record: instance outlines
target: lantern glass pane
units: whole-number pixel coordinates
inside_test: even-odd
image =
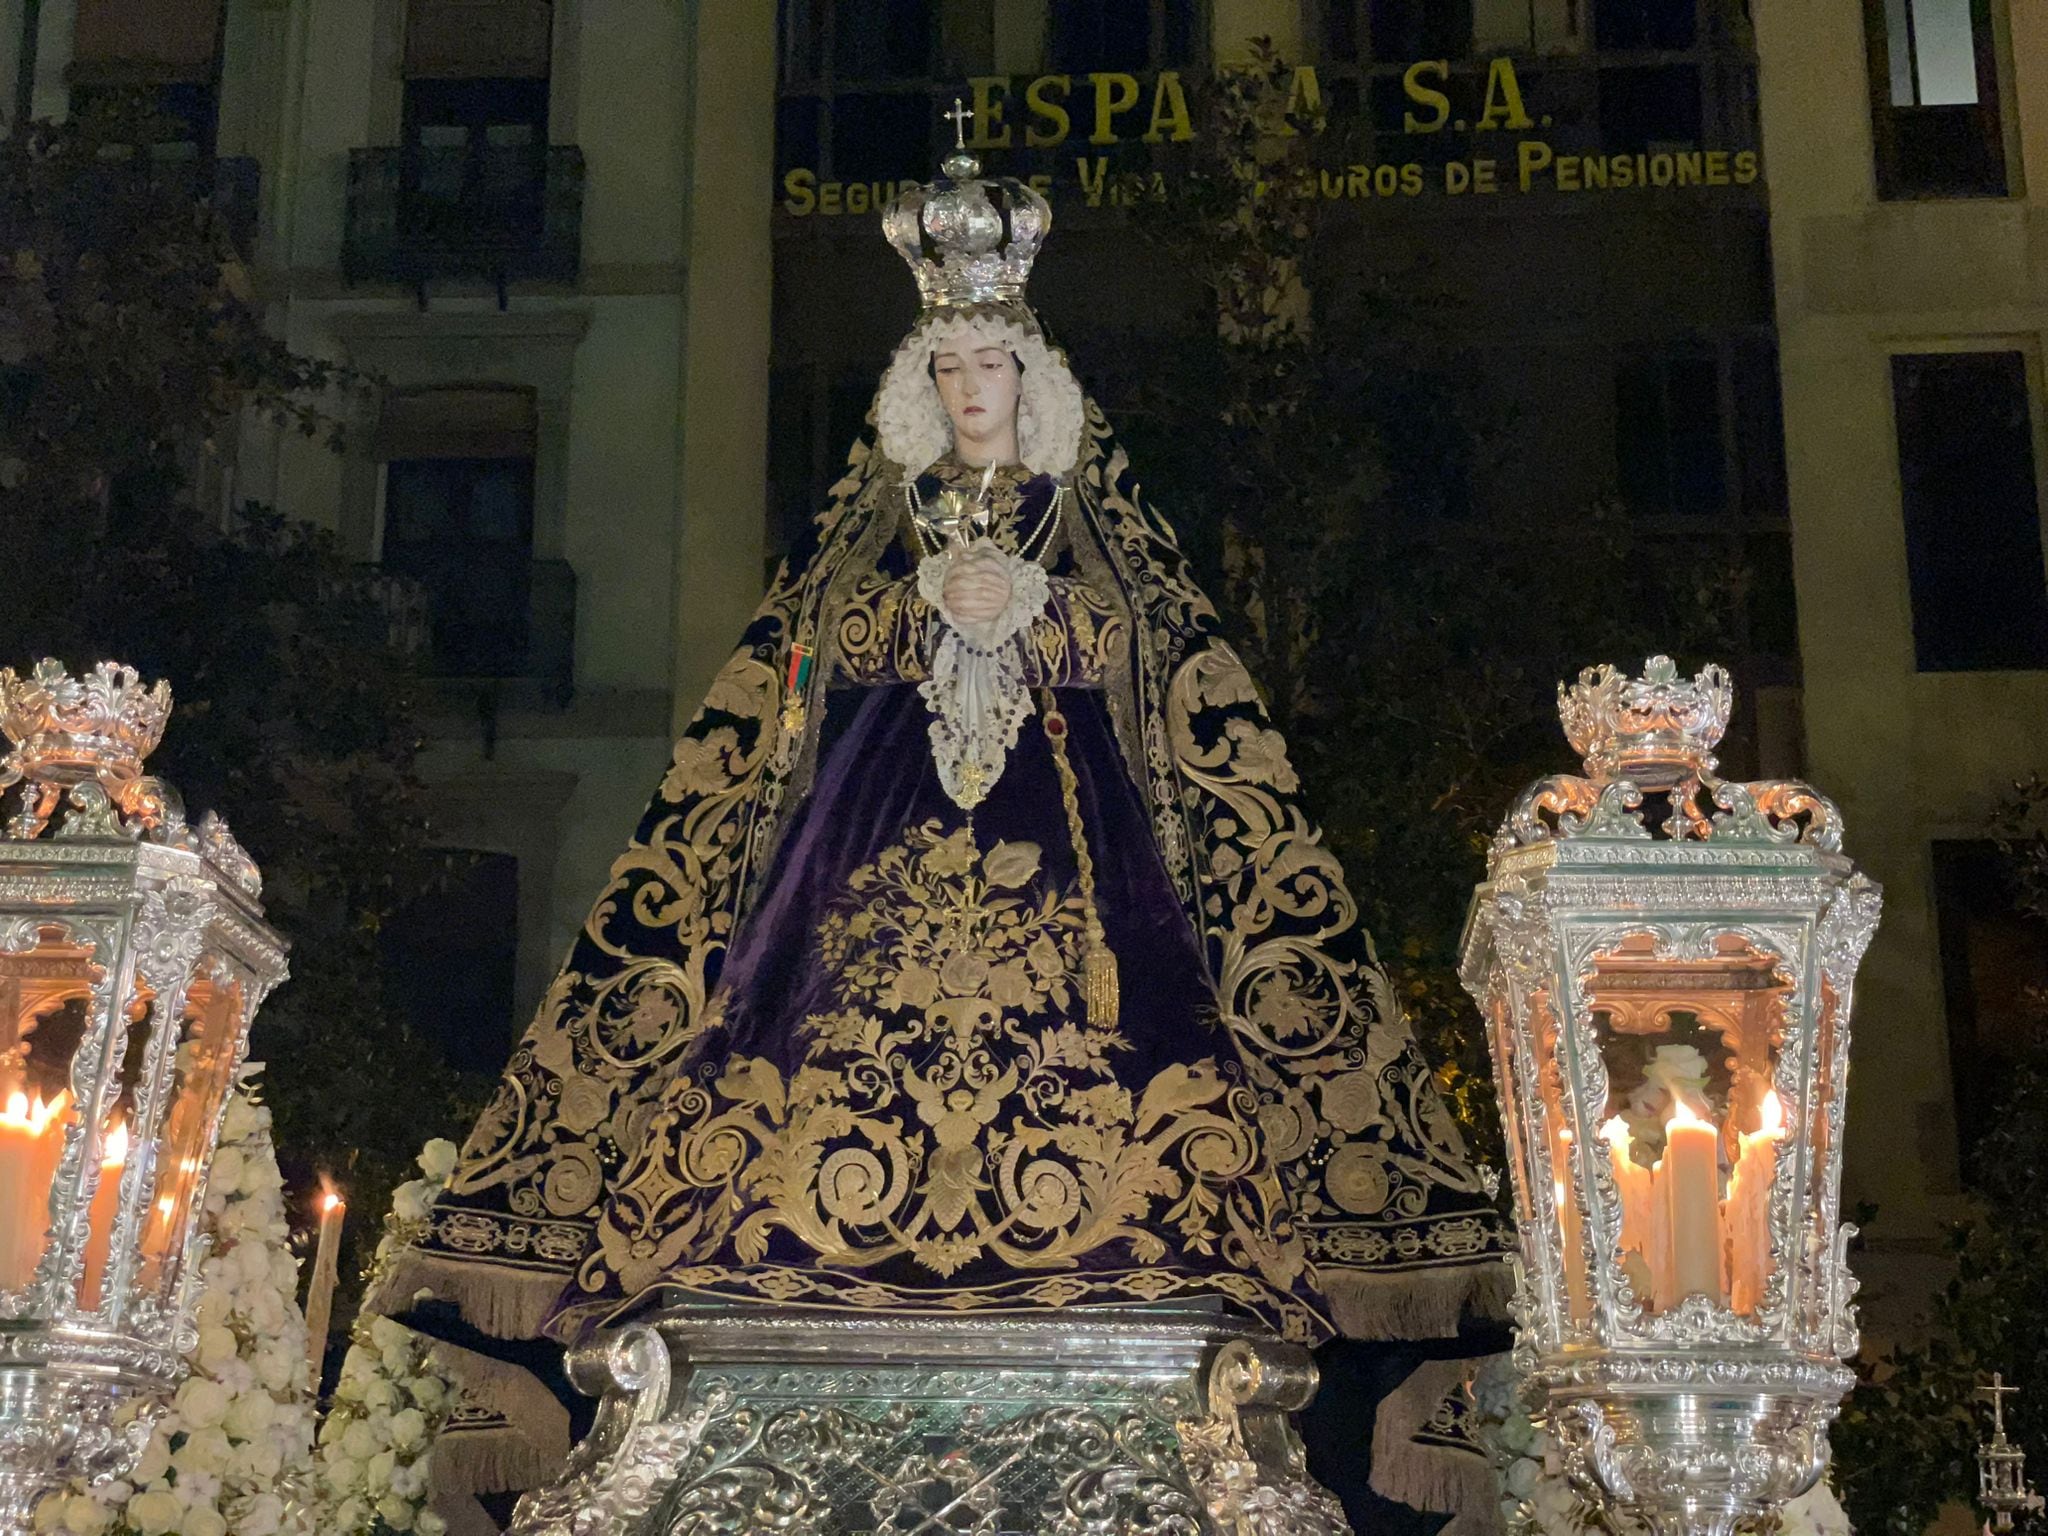
[[[199,1180],[235,1070],[243,1002],[241,984],[210,979],[196,976],[189,988],[176,1049],[171,1092],[162,1125],[155,1186],[143,1223],[138,1284],[143,1293],[156,1293],[174,1283],[199,1192]]]
[[[1621,1271],[1651,1313],[1667,1312],[1697,1293],[1739,1313],[1754,1314],[1763,1302],[1774,1266],[1769,1235],[1770,1193],[1788,1121],[1775,1086],[1792,984],[1779,958],[1731,932],[1679,960],[1659,953],[1649,935],[1636,935],[1597,957],[1588,991],[1594,1042],[1606,1074],[1607,1092],[1594,1120],[1617,1200],[1603,1215]]]
[[[33,1281],[51,1222],[51,1195],[68,1126],[76,1119],[71,1088],[72,1061],[88,1031],[92,988],[98,976],[90,944],[74,939],[61,926],[39,929],[31,946],[0,955],[0,1105],[0,1289],[20,1291]]]

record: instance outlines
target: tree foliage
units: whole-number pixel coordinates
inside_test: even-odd
[[[1967,1498],[1976,1484],[1975,1448],[1988,1436],[1988,1414],[1975,1392],[1995,1373],[2026,1390],[2007,1404],[2007,1433],[2025,1450],[2037,1481],[2048,1467],[2048,1205],[2048,1048],[2038,1047],[2024,1060],[2000,1064],[2003,1082],[1964,1170],[1971,1193],[1983,1214],[1955,1226],[1947,1236],[1951,1276],[1934,1300],[1927,1326],[1919,1337],[1858,1361],[1860,1382],[1834,1435],[1839,1486],[1857,1529],[1867,1536],[1920,1536],[1945,1502]],[[1998,809],[1992,828],[2004,855],[2016,905],[2028,918],[2048,924],[2048,782],[2037,776],[2016,786]],[[2048,997],[2029,999],[2041,1021],[2048,1021]]]
[[[329,432],[336,400],[363,381],[291,351],[268,331],[218,217],[189,165],[165,164],[136,149],[148,126],[111,115],[67,126],[33,124],[0,143],[0,568],[0,665],[55,655],[76,669],[110,656],[173,683],[172,727],[151,763],[198,809],[219,809],[263,868],[270,917],[292,944],[292,977],[258,1015],[254,1048],[271,1062],[267,1081],[288,1174],[332,1171],[361,1210],[379,1210],[421,1140],[452,1123],[460,1084],[408,1030],[379,982],[378,929],[434,883],[440,864],[426,849],[412,679],[378,607],[324,532],[256,505],[208,512],[194,503],[207,457],[251,411],[309,435]]]
[[[1466,381],[1430,359],[1428,306],[1398,302],[1353,273],[1341,295],[1317,271],[1357,257],[1336,246],[1313,176],[1328,148],[1316,121],[1289,109],[1290,66],[1265,48],[1249,68],[1221,74],[1208,94],[1194,162],[1161,199],[1139,202],[1136,226],[1181,263],[1193,260],[1214,306],[1191,324],[1172,363],[1123,414],[1150,492],[1168,509],[1263,691],[1383,951],[1452,1106],[1485,1158],[1499,1161],[1499,1127],[1479,1019],[1455,978],[1456,944],[1488,841],[1513,797],[1532,779],[1570,764],[1554,710],[1555,683],[1602,659],[1634,664],[1651,650],[1706,656],[1726,643],[1744,591],[1740,568],[1655,547],[1618,499],[1571,504],[1536,487],[1511,505],[1481,488],[1492,444],[1475,426]]]

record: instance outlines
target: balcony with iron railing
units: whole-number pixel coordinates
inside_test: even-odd
[[[342,267],[345,280],[398,282],[418,286],[432,280],[464,277],[493,281],[501,292],[511,282],[574,283],[580,271],[584,160],[576,146],[366,147],[350,151]]]

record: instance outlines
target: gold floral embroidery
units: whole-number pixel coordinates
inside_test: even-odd
[[[858,871],[817,935],[834,1005],[804,1020],[804,1061],[790,1080],[763,1057],[732,1059],[708,1088],[681,1073],[664,1101],[642,1155],[626,1172],[582,1279],[594,1291],[613,1273],[629,1295],[670,1272],[709,1262],[726,1243],[743,1265],[765,1259],[775,1230],[795,1236],[819,1265],[856,1270],[904,1256],[940,1282],[981,1258],[1021,1273],[1073,1268],[1084,1254],[1159,1265],[1173,1247],[1236,1267],[1285,1292],[1306,1261],[1252,1120],[1252,1096],[1208,1059],[1166,1066],[1135,1092],[1117,1081],[1111,1061],[1128,1046],[1114,1031],[1089,1026],[1075,989],[1084,953],[1080,898],[1042,881],[1038,847],[1004,842],[982,852],[968,828],[950,831],[931,819]]]

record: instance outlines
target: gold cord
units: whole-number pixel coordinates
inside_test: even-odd
[[[1068,724],[1051,690],[1041,690],[1042,722],[1058,776],[1076,862],[1086,924],[1085,999],[1089,1023],[1099,1028],[1114,1028],[1120,1012],[1120,991],[1117,961],[1108,945],[1097,907],[1094,868],[1078,801],[1077,780],[1067,755],[1066,737]]]

